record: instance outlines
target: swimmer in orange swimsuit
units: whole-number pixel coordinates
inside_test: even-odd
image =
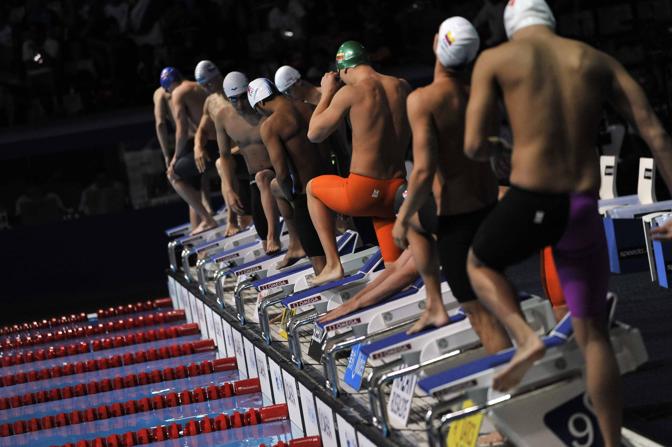
[[[364,46],[356,42],[348,41],[341,45],[336,55],[337,73],[326,73],[321,81],[322,95],[309,123],[308,138],[313,142],[322,142],[337,129],[347,114],[352,125],[352,152],[350,175],[346,178],[331,175],[315,177],[308,185],[308,208],[326,255],[326,265],[311,283],[317,285],[341,278],[343,273],[334,238],[334,212],[354,216],[367,216],[372,218],[383,258],[386,264],[394,262],[402,251],[395,245],[391,234],[395,219],[393,207],[396,191],[405,181],[404,157],[410,141],[410,129],[406,115],[406,99],[411,89],[406,81],[377,73],[369,64]]]

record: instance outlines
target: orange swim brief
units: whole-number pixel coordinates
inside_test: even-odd
[[[333,211],[345,215],[363,217],[372,217],[374,227],[383,259],[387,263],[393,262],[400,256],[401,250],[393,243],[392,232],[395,220],[394,207],[395,194],[400,185],[406,182],[404,178],[378,179],[351,173],[348,178],[332,175],[324,175],[313,178],[311,182],[311,193]]]
[[[553,255],[553,251],[551,247],[545,247],[541,254],[541,282],[547,296],[551,302],[553,308],[566,305],[565,298],[557,271]]]

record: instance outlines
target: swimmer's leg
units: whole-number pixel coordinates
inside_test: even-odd
[[[545,349],[543,342],[526,322],[519,305],[516,293],[512,285],[502,273],[483,264],[471,250],[468,257],[467,269],[472,286],[479,299],[497,318],[506,327],[516,343],[517,349],[515,355],[503,371],[496,376],[493,382],[493,388],[499,391],[506,391],[517,385],[527,371],[535,361],[543,356]]]
[[[196,233],[207,229],[216,227],[217,223],[204,206],[201,200],[201,193],[187,182],[181,179],[176,179],[176,178],[171,181],[175,190],[182,199],[191,207],[201,220],[199,224],[196,227],[192,228],[192,233]]]
[[[572,317],[576,340],[584,356],[586,365],[586,388],[596,414],[605,445],[609,447],[621,445],[622,410],[621,381],[617,362],[610,341],[606,325],[605,318],[576,318]]]
[[[426,307],[420,318],[408,331],[409,334],[416,333],[428,327],[441,327],[449,322],[449,317],[444,307],[441,292],[441,284],[437,248],[434,238],[428,234],[423,234],[411,228],[408,233],[409,248],[412,254],[418,271],[422,277],[425,285],[426,293]],[[417,220],[417,214],[412,218]]]
[[[265,250],[268,255],[280,252],[278,212],[276,201],[271,191],[270,182],[275,176],[274,172],[268,168],[255,173],[255,180],[260,192],[262,206],[266,218],[268,231],[267,233]]]
[[[305,253],[301,244],[296,226],[294,215],[294,211],[291,205],[284,196],[275,178],[271,182],[271,189],[277,203],[278,209],[283,218],[289,234],[289,240],[287,252],[281,261],[276,264],[276,268],[280,269],[292,265],[305,256]]]
[[[306,189],[308,209],[315,229],[317,233],[325,254],[325,264],[323,268],[310,284],[317,285],[342,278],[344,274],[343,268],[341,264],[335,238],[335,219],[333,211],[326,206],[320,199],[313,195],[312,186],[315,179],[312,179],[308,184]]]

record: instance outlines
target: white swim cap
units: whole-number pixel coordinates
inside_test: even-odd
[[[277,70],[274,77],[275,84],[278,90],[283,93],[293,85],[297,81],[301,78],[300,74],[297,70],[290,66],[284,65]]]
[[[523,28],[535,25],[544,25],[554,29],[556,24],[555,18],[548,4],[543,0],[510,0],[507,5],[504,12],[504,24],[508,38],[511,39],[514,34],[519,30]]]
[[[195,74],[194,74],[196,82],[200,84],[204,84],[210,81],[217,76],[222,76],[219,70],[214,64],[214,63],[208,60],[201,60],[197,65],[195,69]]]
[[[227,74],[223,82],[223,88],[226,96],[229,98],[245,93],[248,85],[248,80],[246,76],[240,72],[234,71]]]
[[[469,21],[464,18],[456,16],[447,19],[440,25],[436,50],[437,57],[442,65],[447,68],[457,67],[465,65],[473,61],[478,52],[480,44],[480,38],[475,28]]]
[[[279,92],[275,86],[269,79],[263,78],[258,78],[249,83],[247,90],[248,100],[253,109],[259,102],[264,100]]]

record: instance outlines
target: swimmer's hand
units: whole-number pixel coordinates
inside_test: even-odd
[[[198,170],[201,174],[205,171],[207,166],[207,162],[211,161],[209,156],[207,152],[200,145],[194,146],[194,158],[196,166]]]
[[[672,240],[672,219],[668,220],[662,225],[651,230],[651,234],[653,239],[657,240],[666,241]]]
[[[235,213],[241,215],[245,214],[244,208],[239,195],[233,190],[225,191],[225,198],[224,196],[225,201],[230,208],[232,208]]]
[[[231,155],[236,155],[240,153],[240,149],[239,146],[235,146],[230,150]]]
[[[343,85],[338,75],[338,73],[334,72],[326,72],[321,81],[321,86],[322,94],[325,95],[333,96]]]
[[[166,175],[169,180],[172,181],[176,179],[176,176],[174,170],[174,166],[176,161],[174,157],[173,157],[169,163],[167,167]]]
[[[407,236],[409,229],[409,222],[402,219],[397,218],[394,226],[392,232],[392,236],[395,243],[400,249],[405,250],[409,245],[408,241]]]

